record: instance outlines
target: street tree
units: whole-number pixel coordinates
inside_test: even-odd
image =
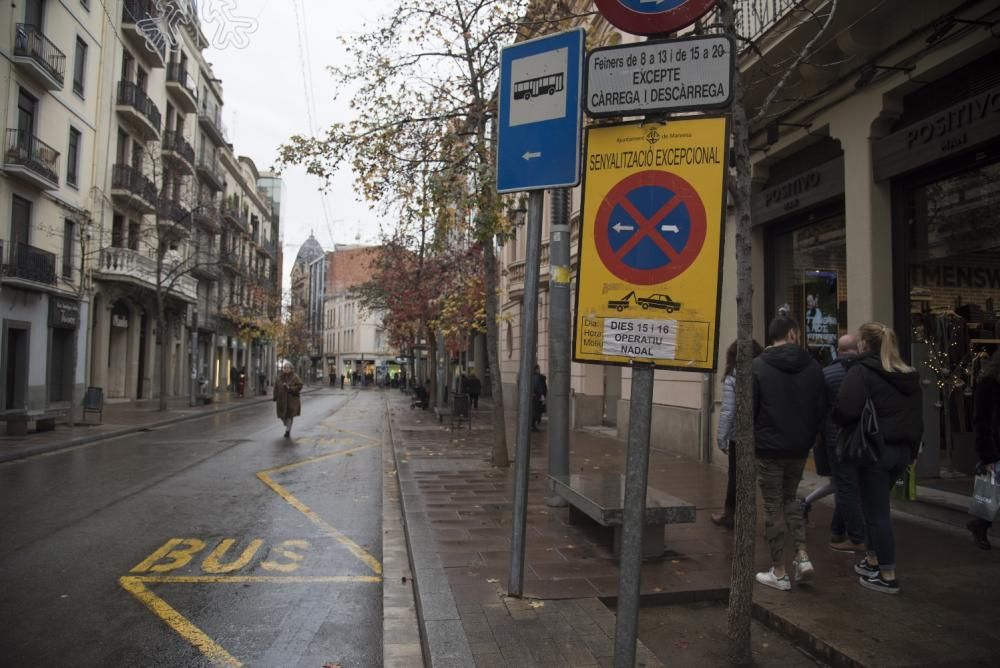
[[[445,183],[460,184],[464,199],[450,203],[467,214],[460,219],[470,227],[471,239],[482,247],[482,282],[485,292],[485,323],[494,408],[492,461],[495,466],[508,466],[505,424],[498,351],[498,278],[495,237],[502,226],[502,203],[495,190],[494,157],[494,128],[497,105],[500,47],[513,42],[527,31],[544,32],[540,26],[547,21],[555,28],[558,19],[570,15],[564,2],[553,2],[540,9],[527,0],[404,0],[372,29],[343,40],[352,61],[349,66],[330,68],[339,84],[352,92],[353,120],[332,125],[322,137],[293,136],[280,152],[283,164],[304,164],[309,172],[328,179],[345,163],[353,167],[362,195],[371,202],[412,204],[414,186],[428,176],[446,174]]]
[[[756,527],[756,496],[754,487],[756,479],[752,403],[752,361],[753,355],[752,282],[751,159],[750,136],[752,129],[769,120],[776,102],[785,90],[798,68],[815,57],[821,39],[827,32],[836,13],[837,0],[831,0],[818,14],[807,8],[793,10],[802,13],[792,28],[810,32],[785,62],[766,67],[763,81],[746,81],[737,66],[735,71],[731,134],[733,163],[728,191],[736,226],[737,313],[736,418],[736,490],[735,541],[728,610],[729,661],[734,665],[749,665],[753,663],[751,640],[752,599],[754,576],[754,547]],[[739,48],[749,48],[760,54],[758,46],[737,32],[737,11],[753,11],[736,0],[719,0],[719,16],[722,31],[733,36]],[[748,86],[767,86],[768,93],[758,107],[748,108],[745,100]]]

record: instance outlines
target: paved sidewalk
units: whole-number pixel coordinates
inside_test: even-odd
[[[512,474],[487,465],[491,438],[488,412],[478,411],[471,431],[442,429],[430,413],[410,409],[404,397],[390,396],[390,416],[425,643],[433,665],[522,666],[610,665],[614,617],[602,601],[612,604],[617,594],[618,568],[603,530],[569,525],[567,509],[545,507],[545,432],[533,435],[524,600],[505,599],[510,534]],[[757,587],[754,615],[831,665],[994,665],[1000,630],[992,621],[1000,591],[1000,554],[978,551],[964,531],[896,514],[901,594],[895,598],[860,589],[852,569],[853,557],[827,549],[831,504],[823,501],[814,508],[808,536],[817,573],[815,584],[784,593]],[[667,527],[665,558],[644,564],[642,582],[644,605],[726,600],[733,535],[710,524],[709,513],[720,508],[725,490],[725,473],[717,468],[654,450],[651,455],[649,484],[698,506],[696,524]],[[624,444],[590,432],[572,432],[571,471],[620,472],[624,469]],[[757,543],[757,562],[762,569],[768,560],[760,526]],[[644,646],[640,654],[646,666],[660,663]],[[512,422],[508,431],[509,446],[513,448]]]
[[[85,422],[80,419],[80,408],[76,407],[77,423],[73,428],[64,423],[59,423],[54,431],[28,434],[23,436],[0,435],[0,463],[117,437],[201,417],[270,402],[272,395],[249,395],[240,399],[230,392],[216,393],[212,404],[190,406],[188,397],[168,399],[168,411],[159,411],[159,400],[125,401],[106,402],[100,424],[98,414],[89,413]],[[303,391],[309,393],[323,386],[307,386]]]

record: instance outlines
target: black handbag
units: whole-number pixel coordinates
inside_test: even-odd
[[[862,373],[866,375],[866,387],[867,393],[866,400],[857,424],[850,428],[845,428],[841,430],[836,447],[835,455],[839,463],[859,466],[876,464],[879,459],[884,443],[879,427],[877,415],[871,397],[867,379],[867,372],[862,368]]]

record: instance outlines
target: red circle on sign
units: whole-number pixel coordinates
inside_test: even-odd
[[[650,35],[674,32],[693,23],[708,12],[716,4],[717,0],[688,0],[672,9],[661,12],[638,12],[624,5],[618,0],[594,0],[599,12],[613,25],[629,33],[640,35]]]
[[[683,178],[668,172],[650,170],[634,174],[622,180],[609,191],[598,209],[594,226],[595,242],[599,257],[607,269],[618,278],[635,285],[652,285],[666,282],[680,275],[694,263],[703,247],[707,231],[707,222],[704,204],[695,189]],[[681,206],[686,210],[689,226],[686,243],[678,252],[657,229],[665,218]],[[648,187],[659,188],[673,193],[652,217],[647,220],[636,208],[636,204],[627,197],[638,189]],[[669,262],[653,268],[640,268],[628,265],[626,258],[646,237],[662,249]],[[613,212],[620,205],[627,208],[637,239],[631,239],[617,249],[613,248],[610,239]]]

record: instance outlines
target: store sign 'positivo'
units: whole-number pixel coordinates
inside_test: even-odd
[[[773,185],[754,195],[752,201],[752,220],[755,225],[767,222],[843,194],[844,190],[844,157],[839,157],[788,180]]]
[[[585,95],[586,113],[594,117],[618,116],[671,111],[702,110],[726,107],[731,103],[735,53],[732,40],[726,36],[710,36],[648,42],[595,49],[587,57],[587,89]]]
[[[970,149],[1000,136],[1000,85],[965,100],[930,117],[917,122],[874,143],[872,147],[874,179],[884,180],[918,168],[963,150]]]

